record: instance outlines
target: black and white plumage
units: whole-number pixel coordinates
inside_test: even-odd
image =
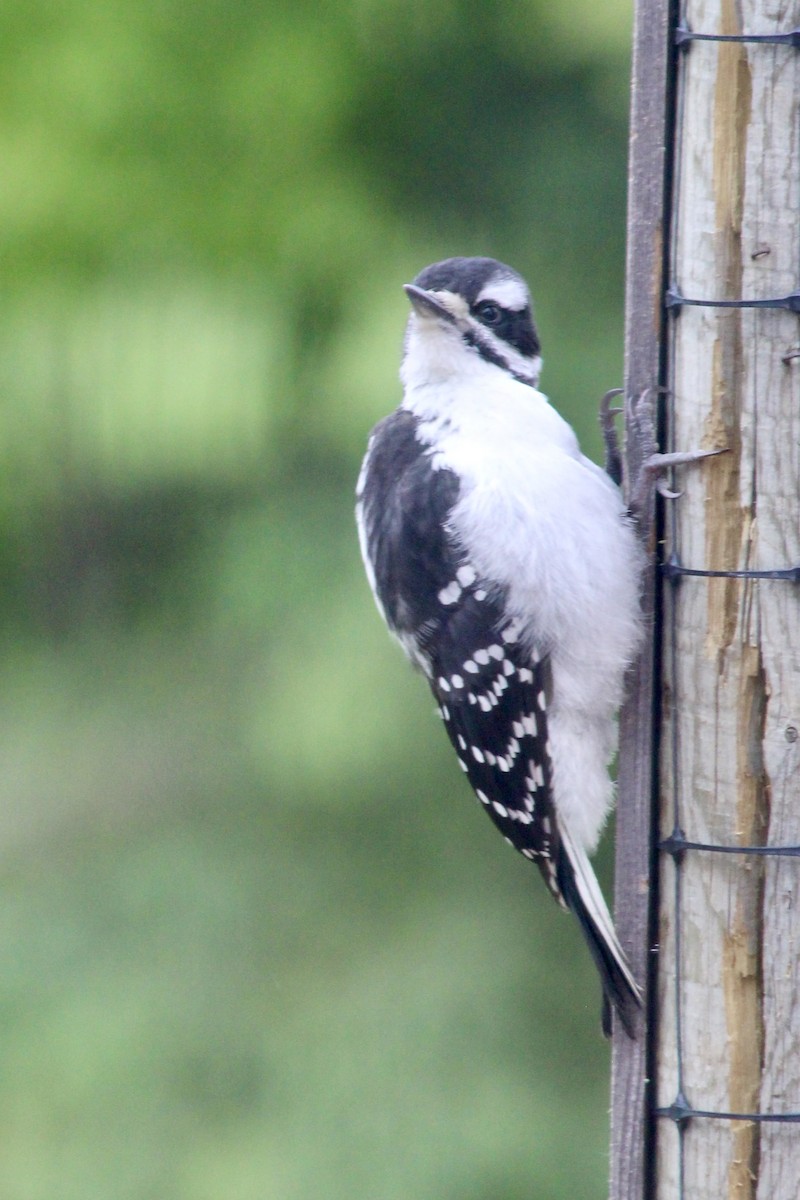
[[[413,663],[426,674],[454,749],[476,795],[504,836],[540,869],[552,894],[577,916],[604,985],[604,1028],[609,1029],[609,1001],[629,1032],[639,995],[588,857],[594,849],[614,796],[607,768],[615,747],[615,714],[622,698],[623,676],[640,643],[639,584],[644,554],[616,483],[582,454],[573,431],[537,389],[541,359],[527,286],[517,272],[489,258],[453,258],[426,268],[406,290],[412,305],[402,362],[403,403],[372,432],[357,489],[357,521],[366,569],[379,609]]]

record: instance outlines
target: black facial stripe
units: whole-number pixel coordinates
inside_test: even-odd
[[[535,386],[531,375],[525,375],[513,369],[506,358],[486,339],[482,338],[479,331],[471,329],[462,331],[462,337],[465,343],[477,351],[484,360],[500,367],[513,376],[516,380],[529,386]]]
[[[540,353],[540,345],[533,322],[530,308],[526,306],[524,310],[516,311],[504,310],[504,318],[500,325],[495,328],[497,335],[514,347],[525,357],[533,358]]]

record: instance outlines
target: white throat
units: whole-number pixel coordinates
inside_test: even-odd
[[[527,358],[483,327],[479,334],[504,365],[493,363],[482,357],[477,348],[465,343],[463,334],[468,328],[469,318],[463,318],[449,325],[439,319],[412,313],[407,326],[404,355],[400,371],[400,378],[406,390],[432,385],[439,385],[451,380],[455,387],[466,379],[476,383],[482,379],[484,386],[497,386],[499,377],[505,377],[537,388],[542,364],[542,357]]]

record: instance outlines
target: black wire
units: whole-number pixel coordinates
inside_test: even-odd
[[[782,1114],[748,1113],[697,1110],[693,1108],[680,1095],[671,1105],[665,1108],[655,1108],[654,1113],[655,1117],[670,1119],[680,1128],[690,1119],[699,1118],[704,1119],[734,1121],[745,1121],[757,1123],[800,1123],[800,1112]]]
[[[794,48],[800,48],[800,29],[795,29],[784,33],[766,34],[750,34],[732,35],[697,33],[691,30],[684,18],[676,28],[674,38],[675,44],[683,49],[688,50],[691,42],[696,41],[788,45]]]
[[[685,567],[675,557],[671,556],[660,565],[660,571],[665,578],[672,580],[678,577],[765,579],[782,580],[795,583],[800,583],[800,565],[782,568],[759,570],[711,570]]]
[[[686,840],[682,830],[676,828],[670,835],[659,843],[659,849],[674,857],[682,854],[688,850],[727,854],[733,854],[780,857],[800,857],[800,845],[772,846],[748,846],[711,844],[691,841]]]
[[[684,297],[676,283],[672,283],[666,290],[664,304],[676,316],[683,306],[695,306],[728,309],[742,309],[757,308],[784,309],[800,314],[800,291],[795,291],[781,297],[771,298],[721,300],[690,298]]]
[[[680,574],[664,577],[671,586],[666,589],[669,620],[670,736],[670,752],[672,787],[672,832],[682,835],[679,772],[677,628],[677,603]],[[674,873],[673,883],[674,927],[674,966],[672,988],[674,1015],[676,1070],[676,1097],[674,1103],[688,1107],[684,1092],[684,1071],[682,993],[682,855],[676,854],[672,857]],[[670,246],[669,278],[674,278],[677,258],[679,207],[683,158],[682,147],[685,101],[685,69],[680,59],[676,64],[677,79],[675,97],[675,135],[672,153],[674,168]],[[685,1200],[686,1121],[676,1121],[678,1144],[678,1200]],[[675,503],[667,506],[667,524],[669,532],[670,560],[679,563],[677,513]],[[668,377],[668,450],[675,451],[674,379]],[[676,323],[673,319],[668,326],[669,349],[668,368],[671,376],[676,360]],[[670,490],[676,492],[674,468],[670,471]]]

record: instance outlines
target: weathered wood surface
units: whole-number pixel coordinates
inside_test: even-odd
[[[674,655],[677,693],[666,697],[661,745],[661,833],[672,829],[674,788],[680,798],[680,822],[690,840],[724,844],[800,843],[800,591],[790,582],[684,579],[677,592],[677,642],[665,647],[665,681]],[[680,448],[728,446],[729,453],[681,476],[683,495],[676,508],[677,546],[684,566],[719,570],[780,567],[800,563],[800,358],[790,357],[800,342],[798,316],[779,310],[718,310],[685,306],[675,321],[670,383],[674,394],[674,444]],[[725,299],[785,296],[800,284],[800,55],[790,47],[695,42],[681,60],[674,278],[685,297]],[[681,986],[685,1094],[693,1107],[703,1110],[785,1112],[800,1109],[800,860],[688,853],[683,864]],[[800,1175],[800,1126],[694,1119],[685,1130],[684,1196],[693,1200],[797,1200]],[[673,866],[662,861],[658,1003],[657,1103],[666,1106],[675,1099],[677,1080]],[[692,30],[719,33],[787,31],[800,24],[800,5],[773,0],[692,0],[686,13]],[[677,1132],[667,1121],[658,1122],[656,1200],[679,1200]],[[673,779],[670,750],[673,720],[677,727],[677,779]]]
[[[635,9],[629,162],[625,362],[625,391],[629,398],[658,387],[661,352],[666,154],[668,131],[668,83],[671,55],[668,0],[639,0]],[[629,954],[634,973],[646,988],[649,965],[648,938],[654,743],[653,711],[654,657],[652,643],[630,678],[627,702],[621,715],[615,886],[616,895],[615,918],[621,941]],[[612,1053],[612,1126],[610,1168],[610,1194],[613,1200],[642,1200],[650,1175],[652,1130],[648,1119],[646,1027],[643,1013],[636,1040],[631,1040],[620,1027],[615,1029]],[[626,466],[629,477],[634,477],[641,461],[642,446],[628,440]],[[652,572],[646,581],[643,603],[648,620],[652,621],[656,578]]]

